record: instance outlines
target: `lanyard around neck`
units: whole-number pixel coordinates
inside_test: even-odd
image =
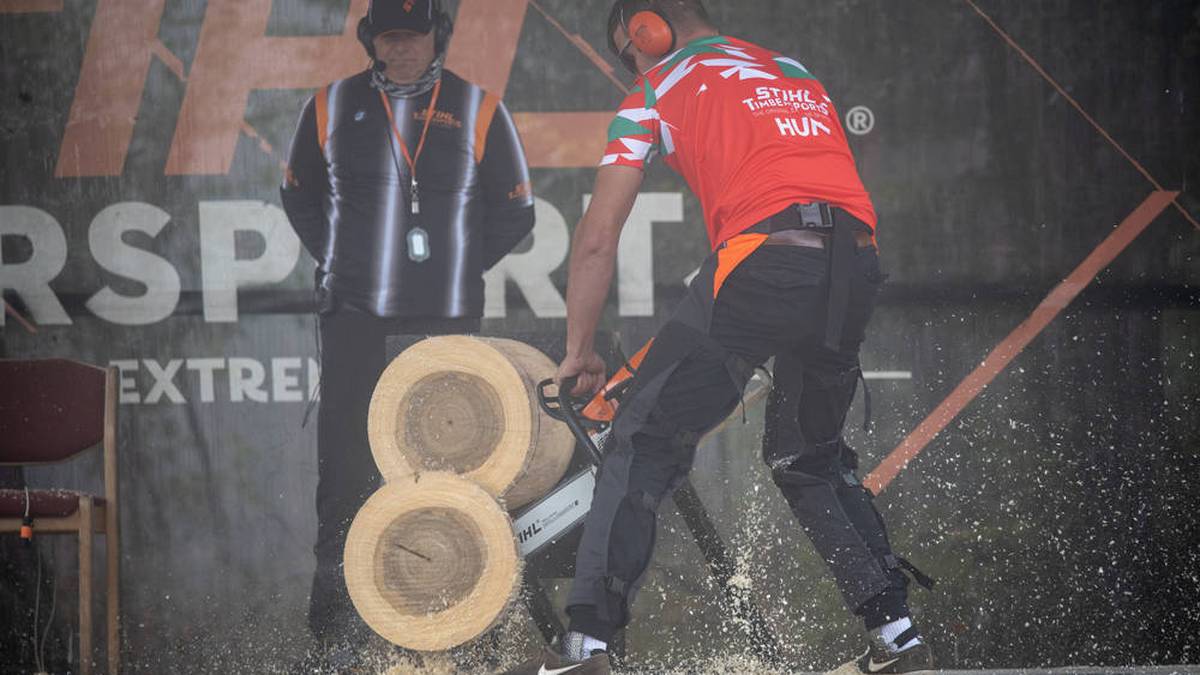
[[[434,113],[440,90],[443,80],[439,79],[433,89],[430,104],[427,110],[423,129],[414,155],[410,153],[398,126],[393,111],[389,97],[383,91],[379,92],[397,141],[400,146],[404,157],[410,169],[414,186],[416,182],[416,164],[422,152]]]

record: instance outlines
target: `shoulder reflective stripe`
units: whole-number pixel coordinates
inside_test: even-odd
[[[328,101],[329,87],[324,87],[317,93],[316,100],[316,123],[319,145],[323,153],[328,140],[328,132],[329,110]]]
[[[483,98],[476,116],[476,124],[474,150],[476,163],[482,162],[486,148],[487,138],[494,115],[500,101],[499,97],[487,92]]]

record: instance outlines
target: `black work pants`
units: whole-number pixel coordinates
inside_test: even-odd
[[[828,250],[763,244],[730,272],[720,250],[705,263],[683,302],[655,339],[614,422],[612,445],[599,472],[595,494],[577,556],[577,573],[568,603],[572,629],[606,641],[629,620],[629,607],[649,565],[654,545],[657,508],[689,473],[699,439],[734,411],[753,369],[776,355],[784,370],[784,382],[816,380],[799,398],[775,399],[775,431],[784,426],[808,437],[797,447],[784,448],[781,440],[763,449],[767,460],[786,473],[797,457],[812,454],[809,449],[839,438],[859,371],[858,354],[882,279],[875,248],[859,248],[854,257],[849,306],[838,350],[823,347],[828,299]],[[853,611],[897,585],[903,602],[904,576],[892,577],[881,560],[847,556],[825,546],[826,557]],[[795,513],[814,540],[835,539],[835,548],[846,542],[825,532],[841,532],[846,528],[836,484],[798,493],[778,470],[772,473],[788,501],[806,505]],[[875,514],[871,522],[859,517],[850,527],[863,526],[866,538],[887,543],[882,521]],[[846,466],[853,465],[852,450],[839,445]],[[837,481],[845,481],[843,464],[833,463]],[[786,410],[791,417],[787,426],[777,422]]]
[[[318,529],[315,547],[316,565],[310,597],[309,624],[313,636],[324,642],[360,642],[370,634],[350,602],[344,579],[343,554],[348,529],[359,510],[380,485],[380,476],[368,443],[367,420],[370,401],[375,387],[388,362],[387,341],[393,335],[417,336],[479,332],[479,319],[413,320],[379,318],[344,306],[319,314],[321,376],[318,421],[318,481],[316,495]]]

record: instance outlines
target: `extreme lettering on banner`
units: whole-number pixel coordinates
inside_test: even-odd
[[[315,397],[319,380],[319,365],[312,357],[277,357],[264,360],[248,357],[192,357],[161,361],[156,359],[117,359],[109,362],[119,370],[118,387],[121,405],[140,405],[206,403],[296,403],[309,401]]]

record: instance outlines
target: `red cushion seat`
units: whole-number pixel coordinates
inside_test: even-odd
[[[34,518],[65,517],[73,514],[79,509],[79,499],[87,493],[64,490],[32,490],[28,491],[30,506],[30,515]],[[26,492],[22,490],[5,489],[0,491],[0,518],[19,518],[25,516],[26,500]],[[92,496],[93,502],[97,505],[104,505],[104,499]]]

